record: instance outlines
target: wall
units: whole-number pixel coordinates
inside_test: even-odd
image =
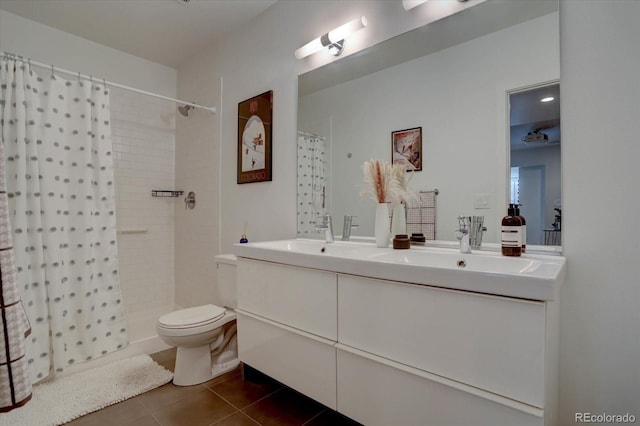
[[[639,68],[638,2],[562,0],[560,12],[564,214],[565,252],[568,258],[568,279],[563,289],[561,351],[561,424],[573,424],[575,411],[618,413],[633,412],[639,417],[640,372],[637,361],[640,357],[640,343],[637,332],[640,321],[637,255],[640,251],[640,223],[632,217],[640,208],[636,185],[640,178],[635,162],[640,156],[636,130],[639,94],[636,82]],[[209,252],[229,251],[241,232],[244,220],[249,219],[249,240],[295,237],[295,179],[296,75],[329,62],[322,54],[297,62],[292,52],[307,41],[361,13],[366,15],[375,31],[362,31],[347,46],[345,55],[415,27],[419,17],[392,9],[393,2],[314,2],[280,1],[247,26],[179,68],[178,86],[181,97],[197,96],[202,89],[208,94],[197,100],[220,107],[214,119],[221,126],[208,139],[222,155],[203,151],[202,163],[218,164],[219,170],[211,172],[211,191],[221,185],[219,214],[200,219],[203,225],[218,221],[219,241],[210,241],[203,248]],[[237,103],[267,90],[274,90],[274,182],[235,185]],[[192,249],[192,254],[204,249],[199,246]],[[615,232],[613,223],[623,225]]]
[[[176,182],[182,188],[199,188],[196,192],[205,204],[190,212],[176,211],[177,246],[176,275],[178,284],[176,298],[178,304],[186,306],[200,303],[202,291],[217,300],[212,292],[216,282],[212,259],[216,253],[232,251],[233,244],[238,242],[247,222],[249,241],[256,241],[296,237],[296,144],[297,75],[337,59],[327,54],[317,54],[299,61],[292,53],[299,47],[325,32],[361,15],[365,15],[374,31],[361,31],[349,39],[341,58],[442,16],[450,8],[466,8],[478,2],[474,0],[463,3],[430,2],[413,13],[406,13],[396,1],[283,1],[276,3],[257,18],[181,66],[178,75],[178,97],[217,107],[218,113],[194,124],[200,142],[181,136],[181,119],[177,121]],[[237,119],[237,103],[269,90],[274,91],[273,130],[273,178],[271,182],[236,185]],[[188,232],[195,240],[189,241],[182,231]],[[197,172],[202,179],[194,179]]]
[[[112,134],[114,144],[118,228],[147,228],[149,232],[142,234],[119,234],[120,277],[126,316],[129,324],[129,336],[132,341],[154,332],[153,325],[158,315],[174,306],[174,213],[175,199],[157,199],[151,197],[151,189],[174,189],[174,152],[175,104],[120,89],[111,89]],[[0,50],[17,54],[35,61],[54,65],[66,69],[169,96],[175,96],[177,71],[37,23],[0,9]],[[142,322],[152,324],[150,329],[137,327]],[[50,71],[40,69],[45,74]]]
[[[640,418],[640,297],[640,223],[636,218],[640,205],[638,194],[640,149],[637,126],[640,115],[640,86],[637,81],[640,70],[640,27],[636,24],[640,18],[640,1],[587,1],[564,0],[560,2],[561,44],[561,96],[563,180],[563,244],[568,261],[567,280],[562,291],[561,320],[561,387],[560,392],[561,424],[574,424],[574,412],[621,414],[629,412]]]
[[[553,13],[387,69],[300,98],[298,117],[300,130],[327,136],[332,143],[333,186],[330,193],[333,204],[332,213],[340,225],[344,214],[357,215],[360,227],[356,234],[373,236],[374,202],[360,195],[363,185],[362,164],[371,158],[389,159],[391,155],[390,136],[392,131],[422,126],[423,136],[423,170],[413,176],[410,185],[414,190],[439,189],[436,239],[453,240],[459,215],[484,215],[488,229],[483,241],[496,243],[499,239],[498,222],[504,216],[505,194],[508,187],[505,169],[506,154],[495,155],[506,150],[506,140],[499,141],[495,136],[504,126],[503,116],[506,90],[559,78],[558,14]],[[474,210],[474,194],[489,194],[490,209]],[[531,67],[530,57],[545,58],[546,67]],[[497,96],[501,104],[499,108],[493,101]]]
[[[148,336],[148,330],[138,330],[136,324],[153,323],[160,314],[172,309],[174,304],[174,207],[180,199],[151,197],[151,189],[174,189],[175,107],[173,103],[116,88],[111,90],[111,115],[115,173],[117,224],[121,231],[118,235],[119,258],[124,308],[129,324],[129,337],[132,341],[139,337]],[[125,230],[146,231],[129,233]]]
[[[529,149],[511,150],[511,165],[521,167],[544,165],[545,175],[545,181],[544,194],[545,194],[543,215],[543,228],[549,228],[554,221],[556,212],[553,209],[557,207],[556,201],[562,201],[561,190],[561,149],[559,145],[552,146],[540,147]],[[523,213],[525,208],[520,208]]]
[[[0,9],[0,50],[23,56],[42,63],[52,64],[58,67],[137,88],[167,96],[176,96],[176,70],[84,39],[21,17]]]
[[[178,114],[176,125],[176,187],[186,192],[193,191],[196,195],[196,207],[192,210],[185,209],[184,203],[179,202],[175,204],[176,286],[176,305],[183,307],[200,305],[205,302],[220,303],[214,290],[216,271],[214,256],[219,252],[220,228],[220,163],[217,140],[219,131],[218,127],[219,120],[216,114],[201,110],[191,110],[188,117]],[[188,100],[205,105],[218,105],[220,96],[220,79],[206,72],[192,78],[188,82],[194,90],[181,92]],[[236,161],[234,157],[225,159],[226,163]]]

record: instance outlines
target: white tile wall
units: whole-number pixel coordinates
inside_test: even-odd
[[[190,110],[188,118],[178,114],[176,120],[176,186],[188,193],[193,190],[196,195],[196,207],[192,210],[186,210],[183,203],[177,203],[175,212],[176,276],[176,305],[183,307],[188,307],[211,303],[218,304],[215,257],[219,250],[220,220],[219,207],[220,203],[219,160],[219,110],[216,114],[203,110]],[[220,94],[220,80],[208,74],[202,74],[197,78],[191,79],[187,78],[178,82],[180,98],[190,100],[203,105],[217,105]],[[236,161],[234,157],[228,161]]]
[[[118,233],[121,288],[123,295],[125,314],[129,317],[133,314],[169,309],[173,308],[175,287],[174,272],[174,207],[183,198],[151,198],[151,189],[174,189],[175,179],[175,107],[173,103],[113,87],[111,91],[111,115],[115,160],[115,174],[118,230],[147,229],[145,233]]]

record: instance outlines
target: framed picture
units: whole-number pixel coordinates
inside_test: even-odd
[[[407,171],[413,170],[418,171],[422,171],[422,127],[416,127],[416,128],[394,131],[392,133],[392,164],[403,164],[407,166]]]
[[[237,170],[237,184],[268,181],[272,181],[272,147],[271,143],[272,129],[272,113],[273,91],[269,91],[238,103],[238,141]]]

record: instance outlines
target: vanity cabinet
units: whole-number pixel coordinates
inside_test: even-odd
[[[378,424],[499,425],[544,425],[546,309],[543,302],[497,296],[339,274],[338,279],[338,306],[337,383],[339,411],[365,424]]]
[[[335,273],[239,258],[237,270],[238,306],[237,310],[238,348],[240,360],[308,396],[335,410],[336,406],[336,359],[335,346],[337,339],[337,278]]]
[[[554,425],[557,394],[557,304],[553,301],[530,300],[406,283],[240,258],[238,265],[238,339],[240,360],[365,425],[403,424],[472,425]]]

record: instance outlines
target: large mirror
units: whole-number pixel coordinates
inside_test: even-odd
[[[355,215],[354,223],[359,225],[352,235],[373,236],[375,202],[361,195],[364,186],[362,164],[372,158],[391,160],[391,136],[394,131],[420,127],[422,131],[422,170],[413,174],[410,185],[413,190],[437,190],[435,238],[442,241],[453,240],[459,216],[484,216],[487,229],[483,242],[498,243],[500,238],[500,223],[512,194],[511,159],[517,159],[523,179],[532,163],[523,158],[537,150],[527,149],[511,150],[509,138],[520,137],[526,123],[511,123],[509,111],[510,98],[518,93],[559,81],[559,31],[557,1],[517,1],[509,2],[488,0],[475,6],[299,76],[298,123],[298,235],[307,237],[322,236],[313,229],[320,214],[333,215],[336,234],[340,234],[343,215]],[[552,228],[554,219],[546,216],[550,207],[561,209],[559,195],[554,195],[550,204],[536,207],[542,216],[538,221],[541,229]],[[543,127],[527,128],[526,133],[551,129],[549,122]],[[536,237],[530,244],[544,244],[544,235],[540,236]],[[544,179],[553,179],[548,172]]]

